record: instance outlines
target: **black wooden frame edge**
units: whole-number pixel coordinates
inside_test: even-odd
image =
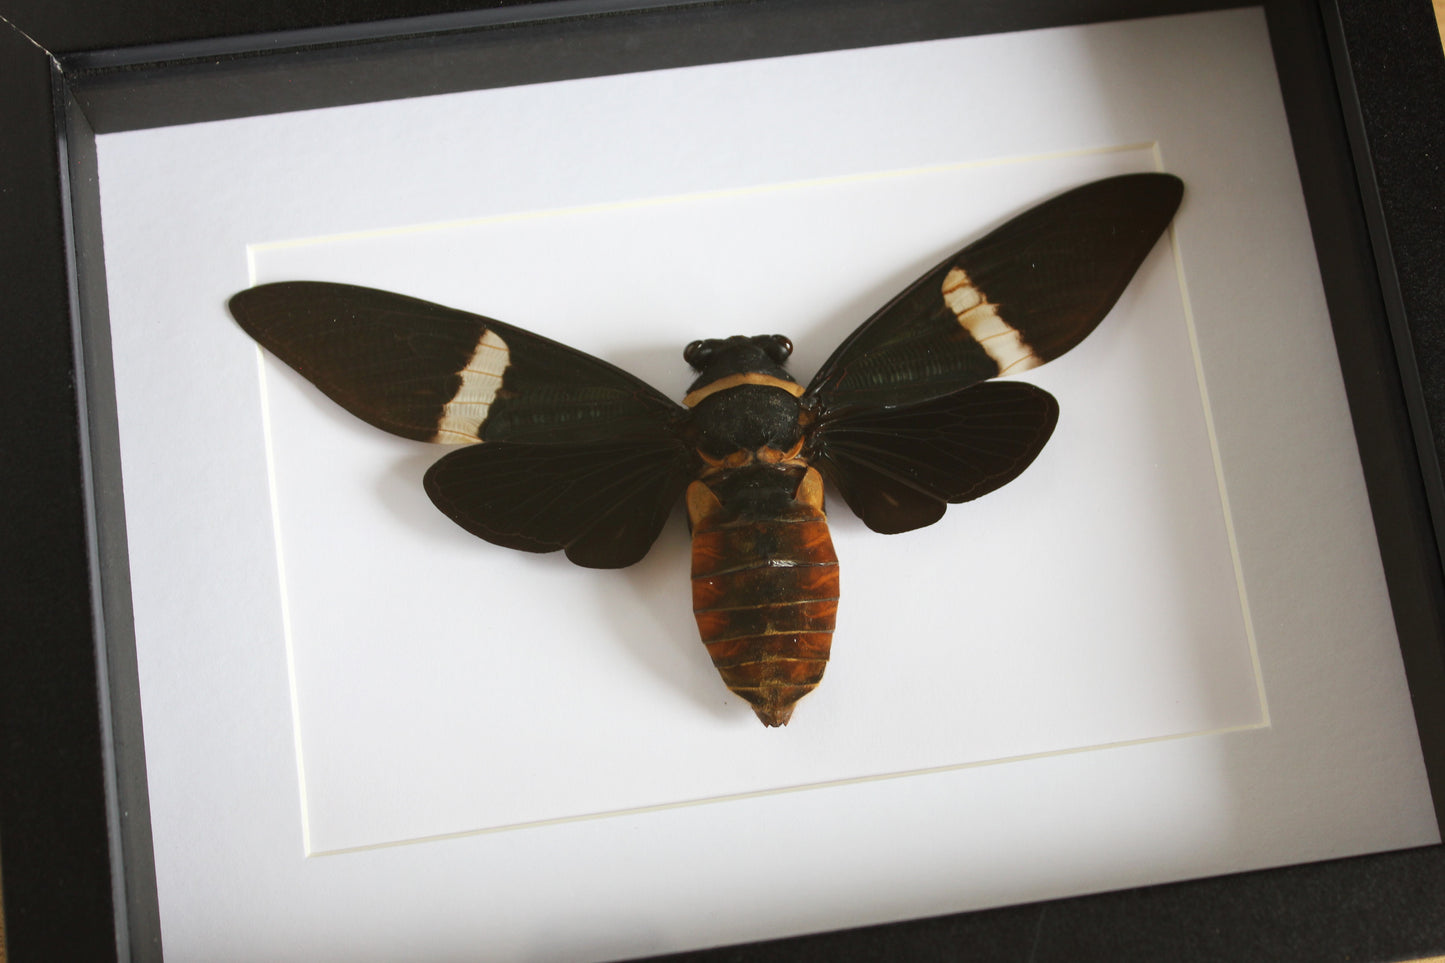
[[[0,292],[8,323],[7,349],[25,358],[0,362],[0,435],[6,451],[22,453],[23,473],[11,457],[3,476],[5,503],[13,515],[0,532],[5,559],[22,561],[1,594],[10,634],[0,646],[7,672],[0,680],[0,748],[6,773],[26,772],[28,794],[8,778],[0,783],[0,846],[13,959],[115,959],[138,933],[117,932],[112,915],[110,824],[105,815],[106,736],[97,720],[105,714],[99,691],[107,664],[95,662],[89,636],[97,623],[90,592],[95,558],[116,546],[92,545],[86,531],[88,470],[73,376],[80,374],[69,324],[44,323],[46,318],[75,318],[75,304],[90,297],[67,268],[86,251],[69,249],[61,146],[68,138],[56,123],[77,124],[63,65],[7,22],[0,22],[0,126],[40,152],[0,152],[0,199],[0,250],[10,278]],[[1143,958],[1148,939],[1112,941],[1115,954],[1095,956],[1115,936],[1148,920],[1178,892],[1184,908],[1148,932],[1155,936],[1195,936],[1227,924],[1233,894],[1250,891],[1274,906],[1305,911],[1286,915],[1312,930],[1335,933],[1369,958],[1445,950],[1437,906],[1396,921],[1395,938],[1382,940],[1365,919],[1349,935],[1317,924],[1363,893],[1351,880],[1396,894],[1389,906],[1416,906],[1409,897],[1442,892],[1440,846],[1422,850],[1072,900],[810,938],[861,959],[924,958],[939,950],[954,959],[964,938],[978,959]],[[750,959],[797,959],[817,952],[797,940],[722,951]],[[1021,918],[1031,934],[1029,951],[1007,938]],[[84,646],[39,647],[38,639],[85,640]],[[1181,943],[1153,944],[1179,959],[1214,957],[1181,955]],[[24,738],[41,731],[57,741],[37,746]],[[71,156],[75,170],[84,171],[85,157]],[[1308,2],[1272,5],[1305,11]],[[1440,377],[1439,370],[1422,369],[1422,378]],[[1332,958],[1292,953],[1285,958]],[[1243,909],[1234,920],[1250,921]]]
[[[63,79],[57,63],[29,38],[6,26],[0,33],[0,123],[24,149],[0,151],[0,262],[5,264],[6,365],[0,388],[0,445],[7,454],[3,477],[7,518],[0,530],[0,547],[10,567],[4,588],[3,674],[0,678],[0,740],[5,778],[0,783],[0,842],[9,951],[15,960],[44,958],[53,948],[76,959],[113,959],[117,953],[112,887],[101,672],[92,638],[99,620],[91,593],[94,554],[89,539],[82,429],[74,376],[76,369],[60,143],[64,140]]]
[[[514,5],[467,15],[423,16],[392,22],[390,34],[378,23],[314,28],[279,35],[253,36],[68,56],[81,106],[97,116],[97,132],[245,116],[259,110],[272,113],[359,102],[381,85],[398,97],[596,76],[620,60],[636,71],[813,52],[847,46],[874,46],[947,35],[950,27],[967,22],[970,32],[985,33],[1135,17],[1158,11],[1161,0],[1068,0],[1064,21],[1048,14],[1062,5],[1019,5],[986,0],[950,6],[910,0],[893,0],[884,13],[873,16],[868,32],[819,24],[810,0],[541,0],[540,13],[526,20]],[[677,49],[651,40],[654,29],[666,33],[678,13],[690,19],[693,33],[714,29],[741,8],[765,26],[751,33],[730,32],[699,54],[696,43]],[[334,79],[363,47],[377,76],[349,90]],[[1166,0],[1171,13],[1244,5],[1249,0]],[[423,78],[412,75],[410,42],[425,41],[431,68]],[[532,38],[521,51],[505,43],[507,27],[528,26]],[[258,78],[249,58],[265,56],[272,68]],[[475,58],[474,46],[495,39],[490,58]],[[576,42],[579,37],[613,36],[612,46]],[[245,73],[245,85],[232,81]]]
[[[1413,555],[1417,572],[1440,572],[1445,554],[1445,354],[1445,125],[1437,106],[1445,102],[1445,53],[1429,7],[1420,2],[1402,11],[1398,21],[1369,15],[1365,3],[1346,10],[1338,0],[1323,0],[1322,13],[1369,239],[1375,254],[1375,271],[1394,354],[1378,358],[1379,369],[1395,375],[1413,438],[1396,441],[1401,453],[1413,448],[1414,462],[1396,467],[1408,490],[1379,495],[1374,501],[1392,504],[1395,497],[1407,499],[1411,513],[1430,520],[1430,538],[1419,532],[1404,551]],[[1445,822],[1445,709],[1445,611],[1436,586],[1431,609],[1406,613],[1421,623],[1421,633],[1402,633],[1402,655],[1410,682],[1414,713],[1425,759],[1435,762],[1428,771],[1439,823]],[[1379,440],[1361,439],[1362,450]],[[1397,572],[1392,583],[1411,576]]]
[[[279,44],[312,45],[394,37],[423,32],[473,29],[503,23],[574,17],[591,18],[646,9],[746,5],[756,0],[352,0],[343,11],[322,3],[296,4],[281,0],[216,0],[201,7],[150,0],[108,5],[91,0],[5,0],[0,18],[28,31],[45,49],[78,69],[104,65],[134,65],[155,57],[168,61],[189,56],[272,49]],[[971,0],[967,5],[971,19],[1017,25],[989,29],[1025,29],[1029,23],[1064,24],[1148,16],[1159,8],[1157,0],[1070,0],[1062,18],[1057,3],[1035,5],[1050,12],[1039,13],[1005,0]],[[1250,5],[1250,1],[1171,0],[1173,10]],[[133,16],[134,7],[146,4],[150,15]]]
[[[55,101],[63,106],[66,126],[62,162],[68,175],[62,182],[72,264],[71,294],[78,354],[75,381],[81,404],[82,455],[92,553],[91,580],[100,590],[100,616],[95,627],[101,717],[110,838],[113,907],[124,909],[115,913],[117,946],[128,947],[135,956],[160,955],[160,924],[154,866],[137,659],[131,601],[120,448],[108,320],[108,298],[104,266],[95,133],[69,87],[56,86]]]

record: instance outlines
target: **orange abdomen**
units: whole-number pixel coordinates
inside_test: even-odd
[[[827,665],[838,600],[838,566],[820,499],[794,500],[777,518],[732,517],[726,512],[708,513],[694,519],[692,543],[693,606],[700,635],[728,688],[749,702],[766,726],[786,725],[797,701],[817,686]]]

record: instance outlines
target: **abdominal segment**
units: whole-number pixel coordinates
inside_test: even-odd
[[[838,567],[823,509],[821,480],[815,469],[759,465],[693,483],[687,495],[692,526],[692,578],[694,611],[701,637],[728,688],[749,702],[765,726],[786,725],[796,702],[819,684],[828,660],[838,598]]]

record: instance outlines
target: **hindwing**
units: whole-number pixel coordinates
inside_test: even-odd
[[[689,451],[681,442],[665,439],[652,442],[612,441],[559,445],[498,442],[457,449],[439,460],[425,475],[425,489],[438,508],[464,529],[496,545],[542,554],[562,549],[573,563],[592,568],[621,568],[640,560],[652,545],[688,481]]]
[[[1050,393],[1023,382],[985,382],[929,402],[887,409],[851,411],[823,422],[813,435],[811,461],[839,490],[847,504],[873,530],[891,535],[932,524],[943,515],[948,504],[971,500],[998,488],[1017,477],[1037,457],[1057,424],[1058,404]]]

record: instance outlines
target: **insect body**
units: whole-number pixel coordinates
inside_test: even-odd
[[[684,354],[687,361],[703,372],[684,401],[691,407],[691,436],[700,461],[698,478],[690,483],[686,496],[692,539],[693,604],[700,635],[728,688],[751,703],[760,719],[768,726],[786,725],[795,703],[818,684],[828,661],[838,597],[838,571],[823,505],[823,479],[803,455],[807,412],[797,398],[804,392],[781,367],[792,348],[786,337],[765,336],[694,342]]]
[[[828,660],[838,596],[838,567],[824,513],[824,479],[875,532],[900,533],[937,522],[949,504],[970,500],[1009,482],[1033,461],[1052,432],[1059,411],[1053,396],[1024,382],[988,380],[1037,367],[1079,344],[1107,314],[1178,208],[1183,184],[1170,175],[1136,173],[1084,185],[1020,214],[928,272],[851,333],[804,388],[784,368],[792,343],[778,335],[696,341],[683,354],[698,375],[682,405],[602,360],[507,324],[392,293],[317,281],[261,285],[233,296],[230,310],[248,333],[340,404],[373,425],[408,438],[460,445],[426,472],[425,490],[440,509],[465,529],[497,545],[533,552],[563,551],[576,564],[610,569],[636,563],[654,543],[675,501],[684,494],[692,531],[692,596],[700,635],[724,680],[770,727],[787,724],[797,700],[817,686]]]

